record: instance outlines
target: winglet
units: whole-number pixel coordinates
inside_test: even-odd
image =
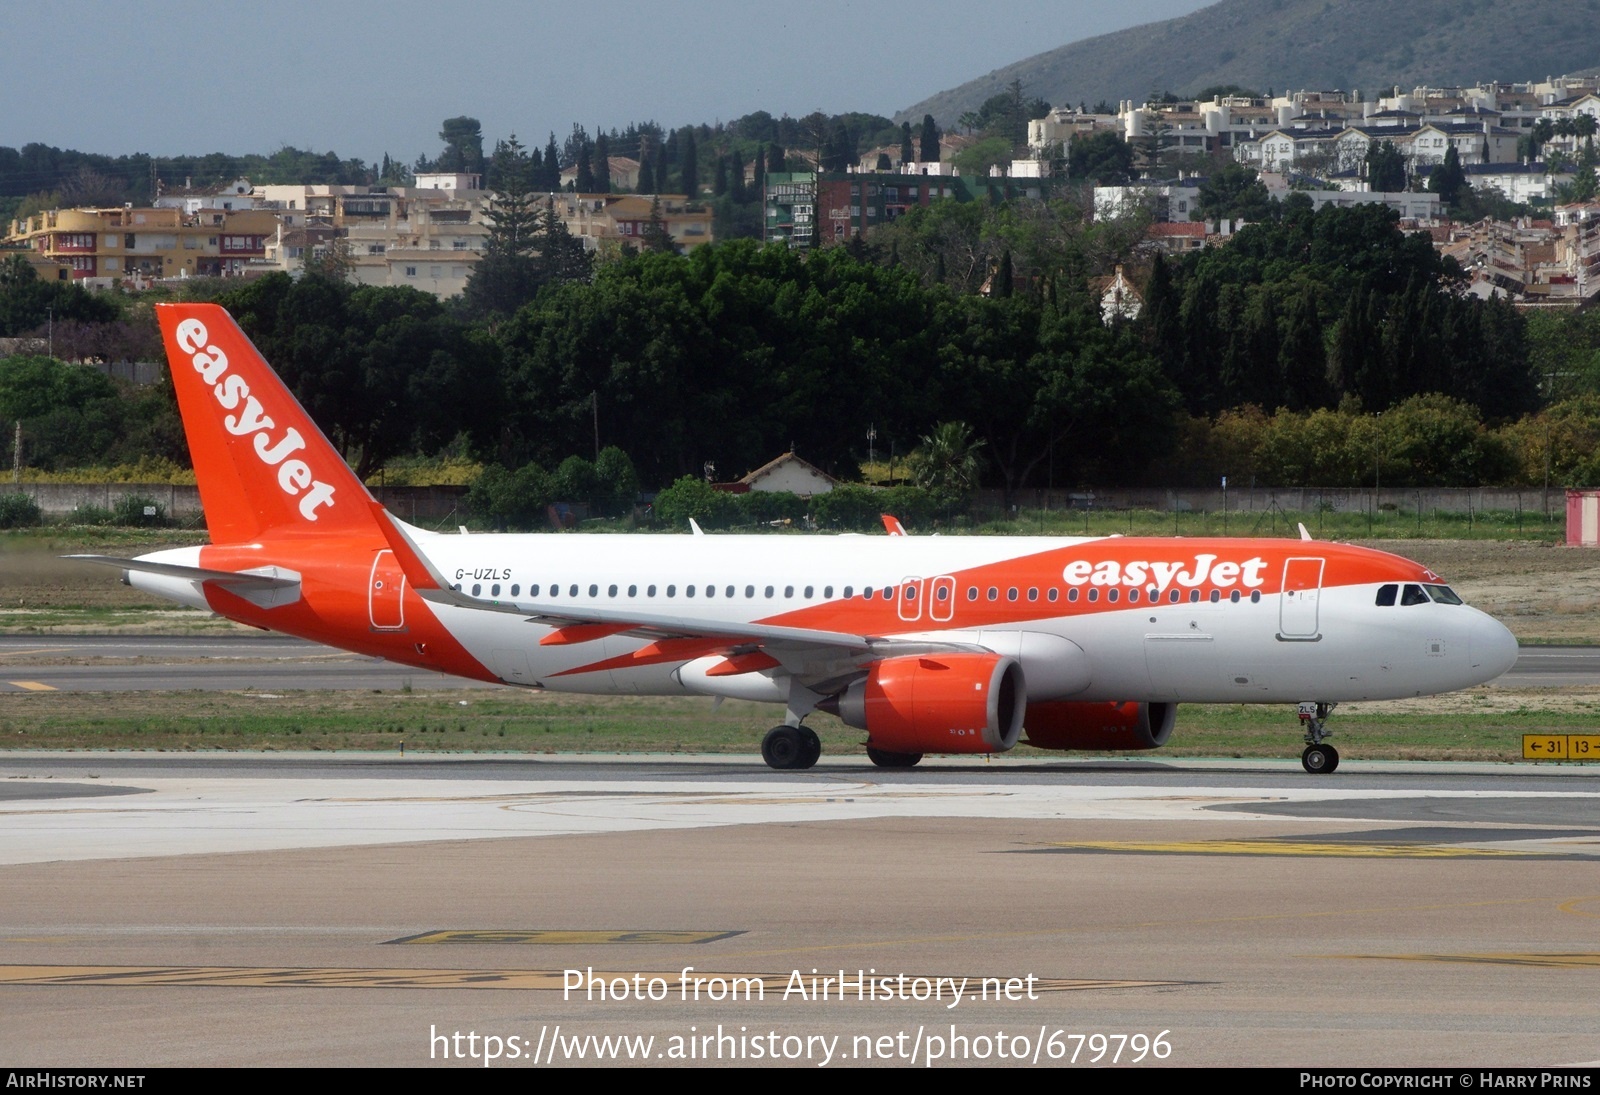
[[[1310,541],[1314,539],[1302,521],[1298,526],[1300,533],[1300,537],[1302,541]]]
[[[694,518],[690,517],[689,522],[693,535],[698,536],[706,535]]]

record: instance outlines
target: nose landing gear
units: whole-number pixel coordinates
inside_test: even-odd
[[[1336,704],[1316,702],[1301,702],[1298,707],[1298,716],[1304,731],[1304,739],[1307,744],[1301,758],[1304,769],[1310,774],[1329,774],[1337,769],[1339,761],[1339,755],[1336,749],[1324,740],[1332,734],[1324,726]]]

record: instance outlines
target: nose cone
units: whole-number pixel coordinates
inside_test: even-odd
[[[1492,680],[1509,670],[1516,662],[1519,651],[1518,643],[1513,634],[1494,618],[1480,612],[1471,627],[1469,638],[1469,654],[1475,677],[1482,683]]]

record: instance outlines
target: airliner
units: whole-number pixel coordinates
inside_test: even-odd
[[[772,769],[809,769],[821,756],[821,739],[805,720],[821,711],[864,733],[869,760],[888,769],[912,766],[926,754],[992,754],[1026,743],[1057,750],[1149,750],[1170,740],[1179,703],[1295,704],[1306,772],[1331,774],[1339,763],[1326,721],[1337,702],[1422,696],[1480,685],[1512,667],[1519,647],[1507,628],[1463,601],[1427,567],[1381,551],[1309,539],[1077,537],[910,537],[890,519],[891,536],[442,534],[402,523],[375,500],[225,310],[205,303],[156,306],[212,543],[126,558],[78,556],[120,568],[131,586],[241,622],[402,664],[510,686],[593,694],[690,695],[772,702],[786,713],[760,745]]]

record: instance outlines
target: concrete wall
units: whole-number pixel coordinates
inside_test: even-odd
[[[34,498],[46,518],[66,517],[79,507],[89,505],[111,509],[125,496],[138,495],[152,499],[164,507],[169,518],[182,522],[199,523],[201,512],[198,490],[195,486],[121,483],[93,484],[23,483],[19,488],[0,481],[0,493],[19,491]],[[394,513],[403,520],[425,526],[463,520],[465,487],[443,486],[439,487],[388,487],[374,490],[374,494]]]
[[[1463,514],[1483,511],[1561,513],[1566,505],[1564,489],[1384,488],[1378,492],[1377,505],[1380,511],[1409,513],[1438,511]],[[1023,508],[1124,510],[1133,509],[1167,512],[1220,512],[1225,506],[1221,489],[1113,488],[1093,491],[1025,490],[1017,492],[1014,503]],[[1243,513],[1279,510],[1303,514],[1321,511],[1366,513],[1374,504],[1374,490],[1358,488],[1230,488],[1226,496],[1227,511]],[[998,510],[1004,506],[1000,491],[981,491],[977,503],[980,509]]]

